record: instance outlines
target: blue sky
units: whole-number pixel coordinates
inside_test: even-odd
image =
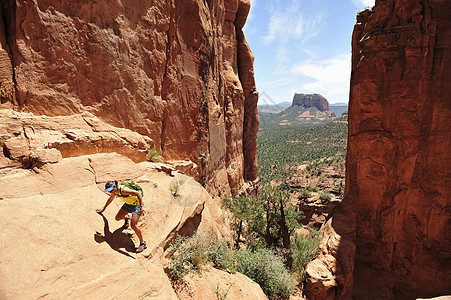
[[[255,57],[254,67],[257,89],[260,94],[259,104],[273,104],[287,101],[291,102],[295,93],[319,93],[328,99],[329,103],[348,102],[351,61],[351,41],[352,31],[356,21],[356,15],[358,11],[374,5],[374,0],[252,0],[251,9],[244,30],[246,38]]]

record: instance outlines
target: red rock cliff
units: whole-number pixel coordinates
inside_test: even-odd
[[[240,187],[244,180],[256,180],[256,132],[259,124],[256,108],[258,98],[253,77],[253,56],[244,38],[242,31],[250,6],[250,0],[213,1],[193,0],[152,1],[148,0],[102,1],[62,1],[48,0],[16,1],[11,0],[0,3],[0,88],[1,106],[53,116],[78,114],[86,110],[114,126],[127,128],[154,139],[157,150],[169,159],[191,159],[200,166],[199,178],[212,191],[228,191],[230,187]]]
[[[353,35],[351,90],[349,108],[349,129],[345,201],[339,211],[327,225],[324,230],[328,235],[322,245],[323,254],[321,258],[324,270],[328,269],[334,277],[310,285],[309,291],[319,299],[330,297],[362,299],[414,299],[418,297],[443,295],[451,292],[451,275],[449,264],[451,256],[450,225],[450,171],[451,112],[451,2],[443,0],[386,0],[376,2],[375,8],[359,13]]]
[[[317,94],[295,94],[293,98],[292,105],[296,105],[300,106],[303,105],[308,108],[309,107],[315,107],[319,109],[321,111],[329,111],[329,104],[326,98],[321,95]]]

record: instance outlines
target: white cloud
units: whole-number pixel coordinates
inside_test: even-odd
[[[287,77],[282,77],[265,83],[265,87],[268,88],[272,88],[286,86],[293,82],[295,78],[294,78],[291,76]]]
[[[258,31],[258,27],[257,29],[255,25],[252,26],[253,20],[256,16],[257,4],[258,3],[257,0],[251,0],[251,3],[250,10],[247,17],[246,22],[243,28],[243,32],[244,32],[246,37],[251,37],[249,36],[256,34]]]
[[[252,0],[250,1],[251,3],[250,9],[247,19],[247,21],[249,21],[253,19],[255,15],[255,10],[257,6],[257,0]]]
[[[375,4],[375,0],[352,0],[353,3],[360,9],[360,8],[362,9],[368,7],[373,7]]]
[[[319,93],[326,97],[331,102],[340,102],[347,101],[349,92],[350,77],[351,69],[351,57],[348,55],[342,55],[329,59],[315,62],[309,61],[296,65],[291,68],[291,71],[294,76],[303,76],[311,78],[313,81],[307,83],[301,86],[303,90],[302,92],[311,93]]]
[[[318,30],[318,26],[321,22],[323,18],[322,14],[317,12],[312,15],[305,15],[302,10],[301,1],[292,0],[287,4],[282,5],[281,1],[276,0],[272,0],[269,5],[269,10],[270,16],[267,33],[264,37],[264,41],[267,43],[286,43],[293,40],[298,40],[305,41],[317,34]]]

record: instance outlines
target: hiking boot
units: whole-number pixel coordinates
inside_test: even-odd
[[[147,246],[147,245],[145,241],[143,242],[141,242],[139,246],[136,250],[136,253],[140,253],[141,252],[148,247]]]
[[[124,220],[125,220],[124,222],[123,229],[128,229],[129,227],[129,219],[130,219],[128,215],[126,216],[125,216]]]

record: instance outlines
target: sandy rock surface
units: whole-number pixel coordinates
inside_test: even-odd
[[[268,297],[264,294],[259,285],[247,277],[239,273],[232,274],[227,272],[212,268],[208,268],[203,270],[200,275],[187,275],[186,280],[188,284],[185,289],[184,289],[177,293],[180,299],[220,299],[220,297],[227,297],[224,299],[268,299]]]
[[[94,298],[113,298],[134,299],[144,297],[159,299],[178,299],[164,270],[165,258],[163,252],[169,241],[178,233],[191,234],[199,228],[219,237],[227,237],[228,232],[217,209],[217,203],[193,178],[180,174],[173,176],[158,170],[152,162],[136,163],[122,155],[111,153],[64,158],[56,163],[49,163],[35,169],[10,169],[8,174],[0,177],[0,184],[5,187],[0,192],[0,215],[7,216],[0,226],[0,283],[0,294],[7,299],[32,299],[46,296],[54,299],[69,298],[79,299]],[[146,214],[138,222],[149,248],[137,255],[134,250],[138,242],[133,230],[122,230],[123,221],[115,221],[114,217],[123,203],[116,198],[102,215],[96,213],[94,209],[103,207],[108,196],[102,191],[105,182],[114,179],[122,181],[133,179],[143,187]],[[176,198],[171,192],[171,186],[179,176],[185,181]]]

